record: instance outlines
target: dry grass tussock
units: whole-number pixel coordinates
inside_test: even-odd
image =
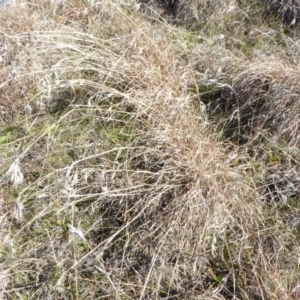
[[[280,62],[253,60],[250,65],[239,49],[243,42],[231,43],[232,53],[219,33],[200,36],[157,19],[149,21],[149,15],[135,1],[44,1],[43,6],[37,1],[26,2],[21,0],[14,6],[7,6],[0,15],[1,36],[0,147],[1,192],[0,199],[1,216],[0,245],[0,299],[297,299],[299,292],[298,262],[299,258],[299,224],[297,178],[298,157],[294,150],[299,147],[298,130],[297,80],[299,72],[295,65]],[[231,27],[236,13],[220,15],[220,31]],[[195,2],[198,10],[209,2]],[[216,21],[216,13],[211,12],[211,25]],[[215,49],[213,56],[207,49]]]

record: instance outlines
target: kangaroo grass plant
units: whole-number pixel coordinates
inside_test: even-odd
[[[297,31],[289,27],[288,31],[278,29],[292,15],[275,1],[252,2],[248,1],[66,1],[19,1],[6,4],[0,12],[0,125],[0,299],[250,299],[299,299],[299,219],[299,114],[298,87],[299,77]],[[277,17],[270,23],[263,21],[275,13]]]

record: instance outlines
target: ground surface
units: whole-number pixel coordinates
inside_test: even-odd
[[[250,299],[300,299],[299,265],[300,257],[300,193],[299,156],[300,133],[299,4],[295,1],[201,1],[116,1],[110,0],[28,1],[18,0],[14,5],[6,4],[0,16],[0,299]]]

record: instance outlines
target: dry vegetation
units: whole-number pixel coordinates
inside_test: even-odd
[[[0,299],[201,299],[206,300],[229,299],[300,299],[300,181],[299,164],[300,130],[299,125],[300,105],[299,30],[297,26],[300,4],[296,1],[155,0],[150,1],[110,0],[30,1],[20,0],[4,7],[0,13],[0,192]]]

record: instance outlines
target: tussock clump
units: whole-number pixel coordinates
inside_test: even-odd
[[[227,79],[228,84],[220,83],[216,79],[202,89],[202,97],[212,119],[217,120],[218,125],[224,137],[230,139],[239,145],[259,163],[261,171],[258,182],[259,190],[262,196],[270,203],[287,203],[299,197],[299,181],[298,174],[299,154],[296,150],[299,146],[299,122],[298,117],[300,108],[298,98],[299,91],[298,89],[299,73],[297,69],[292,69],[290,65],[279,60],[275,63],[266,58],[257,62],[253,62],[249,65],[237,69],[245,70],[232,77],[231,81]],[[218,79],[226,81],[222,76]]]
[[[105,273],[95,294],[117,298],[123,295],[129,285],[129,298],[170,297],[187,298],[204,294],[210,285],[219,286],[215,278],[228,274],[230,284],[234,284],[237,268],[227,265],[225,257],[248,251],[246,245],[232,241],[247,239],[247,235],[259,221],[260,209],[254,198],[252,189],[242,182],[236,185],[243,173],[229,172],[231,160],[224,162],[221,146],[205,135],[205,124],[201,125],[190,105],[189,97],[183,98],[176,96],[182,86],[175,59],[170,65],[174,49],[163,44],[164,38],[154,44],[147,39],[151,32],[141,34],[133,46],[128,38],[118,40],[119,45],[126,45],[127,52],[116,51],[116,42],[108,39],[104,41],[82,34],[61,30],[58,36],[49,36],[42,46],[52,58],[60,58],[50,71],[46,69],[43,79],[44,86],[39,86],[39,97],[51,103],[58,97],[73,97],[67,111],[60,111],[58,119],[50,119],[45,133],[37,137],[33,145],[29,140],[18,151],[24,165],[29,155],[42,166],[33,182],[28,174],[24,173],[28,188],[20,190],[23,208],[18,214],[18,221],[24,224],[21,230],[28,235],[27,226],[35,225],[46,230],[49,224],[43,225],[43,219],[58,210],[54,218],[53,231],[49,233],[52,244],[46,251],[44,238],[35,240],[34,246],[23,237],[16,241],[23,253],[28,253],[38,259],[44,259],[53,246],[56,260],[61,262],[60,271],[55,268],[56,262],[51,260],[45,265],[39,264],[36,274],[38,285],[47,280],[40,276],[45,267],[49,270],[47,278],[53,278],[54,286],[65,286],[67,278],[72,277],[79,290],[87,285],[83,279],[99,268]],[[64,240],[65,231],[78,236],[83,241]],[[38,155],[43,143],[47,143],[48,155]],[[24,282],[12,279],[10,286],[23,286]],[[212,265],[219,269],[217,275],[208,271]],[[87,49],[93,49],[89,56],[79,56]],[[48,284],[44,289],[51,295],[53,287]],[[231,295],[242,292],[226,290],[225,294]],[[87,229],[84,239],[80,227]],[[70,215],[73,208],[76,212],[70,220]],[[73,246],[76,254],[74,258],[71,250]],[[35,287],[42,298],[42,291]],[[34,208],[34,216],[30,208],[32,204]],[[34,255],[32,247],[39,253]],[[23,209],[26,213],[21,218]]]
[[[2,187],[9,192],[11,179],[18,190],[16,198],[11,198],[11,226],[5,245],[11,241],[11,248],[4,251],[16,262],[12,267],[8,258],[2,266],[4,270],[10,266],[11,279],[7,284],[7,294],[13,298],[16,288],[21,288],[23,295],[34,294],[41,298],[59,291],[69,297],[85,288],[96,297],[103,296],[116,299],[126,296],[131,299],[176,297],[180,299],[204,295],[211,286],[217,287],[221,285],[215,278],[226,275],[230,284],[235,284],[236,266],[226,264],[227,257],[249,252],[245,243],[249,234],[258,224],[261,211],[251,188],[240,180],[244,174],[230,170],[231,158],[224,162],[221,146],[205,134],[206,123],[201,124],[202,117],[196,117],[188,96],[180,97],[180,90],[185,90],[180,78],[188,71],[175,59],[176,50],[167,40],[169,28],[157,35],[157,27],[141,30],[133,29],[117,39],[107,35],[108,27],[99,33],[99,37],[69,29],[60,23],[52,33],[32,33],[40,42],[36,56],[46,60],[49,64],[42,64],[36,86],[37,92],[28,102],[37,112],[27,116],[31,124],[11,162],[13,166],[2,181]],[[124,30],[130,19],[120,13],[118,26]],[[232,295],[241,291],[225,290],[220,295]],[[98,283],[91,291],[88,280]],[[42,114],[38,110],[41,103],[46,107]],[[116,4],[115,13],[123,12]],[[209,271],[211,267],[218,269],[217,273]],[[30,283],[32,288],[24,290]],[[65,290],[69,284],[73,289]],[[16,210],[12,208],[16,201]]]
[[[228,85],[222,84],[217,81],[215,83],[219,91],[219,98],[206,101],[207,106],[214,108],[218,107],[218,111],[225,116],[222,126],[227,133],[228,137],[242,141],[246,141],[255,136],[262,134],[271,139],[276,139],[277,142],[284,144],[291,149],[297,147],[299,142],[298,135],[298,123],[297,116],[299,112],[299,107],[297,98],[298,90],[297,82],[299,77],[298,70],[292,71],[288,65],[277,61],[276,65],[269,60],[263,62],[253,62],[245,72],[241,72],[236,75]]]

